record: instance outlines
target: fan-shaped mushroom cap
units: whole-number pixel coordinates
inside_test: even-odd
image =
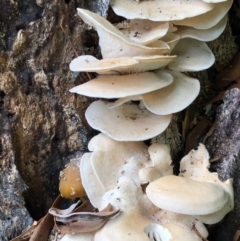
[[[177,1],[173,0],[163,1],[154,0],[150,1],[143,1],[139,2],[130,0],[111,0],[110,4],[116,14],[124,17],[128,19],[148,19],[154,21],[170,21],[183,19],[199,15],[207,12],[213,9],[214,4],[210,3],[206,3],[200,0],[187,0]]]
[[[102,201],[102,206],[105,206],[106,203],[110,203],[115,209],[120,208],[121,210],[120,214],[113,219],[109,220],[102,229],[97,231],[95,237],[94,241],[101,241],[103,240],[108,241],[112,240],[117,241],[130,241],[134,240],[143,241],[149,241],[149,237],[148,236],[149,232],[154,233],[158,237],[157,241],[161,240],[170,241],[171,235],[167,229],[158,224],[152,224],[152,222],[147,216],[146,210],[141,206],[140,200],[142,199],[143,195],[141,187],[136,185],[129,177],[123,177],[119,179],[118,186],[111,190],[104,195]],[[154,225],[153,229],[150,225]],[[150,239],[152,241],[154,239]]]
[[[88,55],[83,55],[74,59],[70,64],[70,70],[80,72],[78,71],[85,72],[96,72],[100,74],[119,74],[117,73],[126,74],[135,73],[139,72],[143,72],[156,69],[161,68],[165,66],[174,59],[176,58],[176,56],[160,55],[147,56],[125,57],[114,58],[104,59],[99,60],[92,56]]]
[[[142,100],[143,104],[149,111],[158,115],[166,115],[178,112],[182,110],[192,103],[197,96],[200,90],[200,85],[198,80],[187,76],[181,73],[169,70],[158,70],[153,73],[158,74],[164,72],[171,74],[173,77],[173,83],[169,85],[164,88],[141,95],[129,96],[130,97],[121,98],[114,102],[108,104],[109,108],[114,108],[123,104],[131,100]]]
[[[68,234],[64,235],[64,237],[60,240],[63,241],[94,241],[94,237],[95,233],[82,233],[80,234]]]
[[[122,22],[115,25],[118,29],[128,37],[137,43],[141,44],[146,45],[164,36],[168,31],[169,27],[169,23],[167,22],[154,22],[147,19],[144,19],[140,21],[135,19],[127,22]]]
[[[214,4],[214,8],[210,11],[204,14],[201,14],[201,15],[177,21],[173,21],[174,24],[179,25],[188,26],[193,27],[197,29],[207,29],[211,28],[217,24],[227,13],[231,6],[233,2],[233,0],[228,0],[226,1]]]
[[[116,140],[123,141],[137,141],[149,139],[161,133],[166,129],[169,124],[171,119],[171,115],[160,116],[153,114],[147,110],[143,110],[139,109],[137,105],[131,103],[127,103],[119,107],[113,109],[109,109],[106,104],[102,101],[94,101],[88,108],[85,114],[88,122],[91,127],[98,130]]]
[[[161,177],[168,175],[173,175],[173,169],[171,165],[172,159],[171,161],[170,150],[167,145],[159,143],[153,143],[148,149],[149,155],[150,153],[150,158],[152,161],[152,165],[148,167],[143,168],[139,170],[139,177],[142,183],[148,183],[153,181]]]
[[[153,113],[160,115],[165,115],[178,112],[182,110],[192,103],[199,93],[200,89],[200,85],[198,80],[187,76],[179,72],[172,71],[168,71],[173,77],[173,83],[162,89],[157,90],[143,95],[141,97],[146,108]],[[158,71],[155,72],[158,73]]]
[[[147,149],[147,146],[142,142],[122,142],[116,141],[108,137],[103,134],[99,134],[92,139],[89,144],[89,149],[93,151],[91,158],[92,167],[97,178],[106,192],[113,188],[117,185],[117,181],[123,176],[131,177],[131,178],[136,184],[140,186],[140,181],[138,176],[138,172],[140,169],[151,165],[151,163]]]
[[[102,197],[105,192],[105,190],[100,183],[97,178],[92,167],[91,160],[91,153],[86,153],[82,156],[80,164],[80,172],[82,180],[83,185],[89,199],[94,207],[100,208],[101,200]]]
[[[152,182],[147,186],[146,191],[148,198],[157,206],[162,209],[174,212],[179,213],[190,215],[204,215],[216,212],[224,207],[228,200],[228,194],[218,185],[212,183],[202,182],[197,181],[187,178],[169,175]]]
[[[70,89],[70,92],[92,97],[104,98],[108,99],[115,98],[120,98],[128,96],[143,94],[162,88],[163,88],[172,83],[173,79],[172,75],[165,72],[160,72],[158,75],[151,72],[140,73],[127,75],[100,75],[96,78],[89,81],[83,84]]]
[[[227,181],[223,182],[219,180],[217,173],[212,173],[208,170],[210,166],[209,159],[209,155],[204,145],[200,144],[197,151],[193,150],[181,160],[180,167],[180,172],[179,176],[188,178],[199,181],[210,182],[222,187],[228,195],[228,200],[224,207],[216,212],[206,215],[196,216],[196,218],[205,223],[210,224],[216,223],[220,221],[227,213],[233,209],[234,205],[234,195],[232,183],[232,179],[228,179]]]
[[[228,200],[224,207],[218,211],[207,215],[194,215],[199,221],[204,223],[207,224],[214,224],[220,222],[224,217],[224,216],[232,210],[233,210],[234,206],[234,194],[232,184],[232,179],[228,179],[228,180],[224,182],[225,186],[227,185],[229,186],[228,191],[229,189],[228,196]]]
[[[180,26],[178,26],[178,30],[174,33],[178,35],[179,35],[181,39],[186,38],[191,38],[196,39],[202,41],[207,41],[205,42],[211,41],[217,38],[221,35],[225,28],[227,23],[227,18],[225,15],[217,24],[210,28],[201,30],[202,29],[196,29],[192,27]]]
[[[143,45],[138,44],[128,38],[120,31],[116,28],[109,22],[105,19],[98,15],[87,10],[78,8],[78,14],[83,20],[83,21],[92,26],[97,30],[99,37],[99,44],[101,48],[101,52],[104,59],[107,58],[121,57],[132,56],[142,56],[159,55],[168,52],[169,47],[166,44],[165,47],[157,48],[153,48],[147,47]]]
[[[206,69],[213,65],[215,58],[208,46],[204,42],[193,39],[187,38],[179,41],[172,51],[172,54],[178,56],[176,59],[169,63],[168,68],[169,68],[176,71],[198,71]]]

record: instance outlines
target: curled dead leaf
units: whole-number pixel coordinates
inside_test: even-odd
[[[65,210],[61,210],[56,208],[50,208],[49,213],[55,217],[55,227],[63,234],[76,234],[95,231],[102,227],[108,219],[113,217],[118,214],[120,210],[117,210],[111,211],[112,206],[110,204],[104,209],[99,212],[96,213],[92,212],[78,212],[74,211],[69,213],[69,210],[73,210],[75,208],[71,207],[77,205],[75,204]]]

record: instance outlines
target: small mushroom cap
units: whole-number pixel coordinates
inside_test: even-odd
[[[190,215],[204,215],[212,213],[217,211],[224,207],[224,206],[228,200],[228,196],[224,189],[218,185],[211,183],[195,181],[190,179],[176,176],[166,176],[152,182],[147,186],[146,191],[148,198],[157,206],[162,209],[174,212],[179,213]]]
[[[70,92],[92,97],[104,98],[108,99],[115,98],[121,98],[134,95],[143,94],[162,88],[163,88],[172,83],[173,79],[172,75],[162,72],[158,75],[151,72],[146,72],[142,73],[126,75],[100,75],[96,78],[89,81],[83,84],[70,89]]]
[[[198,16],[193,17],[184,19],[179,21],[174,21],[172,22],[176,25],[180,25],[193,27],[197,29],[207,29],[211,28],[217,24],[227,13],[231,6],[233,2],[233,0],[228,0],[226,1],[214,4],[214,8],[210,11],[204,14],[202,14]]]
[[[174,59],[176,58],[176,56],[160,55],[146,56],[124,57],[104,59],[99,60],[92,56],[88,55],[83,55],[74,59],[70,64],[70,68],[72,71],[83,72],[96,72],[100,74],[128,74],[132,73],[143,72],[156,69],[161,68],[165,66]]]
[[[142,183],[148,183],[153,181],[161,177],[168,175],[173,175],[173,169],[171,165],[172,159],[171,161],[170,150],[167,145],[160,143],[153,143],[148,149],[149,155],[150,153],[150,158],[152,162],[152,164],[150,167],[146,167],[139,170],[139,177]]]
[[[223,182],[218,178],[218,173],[212,173],[208,170],[210,166],[209,160],[209,156],[208,152],[203,144],[200,144],[197,150],[193,150],[181,160],[180,167],[180,172],[179,176],[189,178],[195,180],[209,182],[216,184],[222,187],[228,195],[228,200],[224,207],[216,212],[206,215],[196,216],[196,218],[203,222],[207,224],[213,224],[218,222],[222,220],[222,219],[227,213],[233,209],[234,205],[234,195],[232,183],[232,179],[229,179]]]
[[[177,71],[198,71],[206,69],[213,65],[215,58],[209,47],[208,47],[206,43],[193,39],[188,38],[184,39],[181,39],[174,48],[172,52],[171,53],[178,56],[176,59],[169,63],[168,68]]]
[[[86,153],[82,156],[80,164],[80,173],[82,178],[82,182],[87,195],[92,205],[100,210],[101,206],[101,199],[104,194],[106,191],[99,182],[96,176],[92,167],[91,160],[91,153]]]
[[[59,189],[61,196],[71,199],[78,197],[80,197],[86,195],[86,193],[83,186],[77,161],[71,161],[66,167],[65,169],[61,171],[60,176]]]
[[[207,224],[214,224],[220,222],[224,217],[224,216],[232,210],[233,210],[234,206],[234,193],[232,185],[232,179],[228,179],[228,180],[224,182],[225,186],[227,185],[230,187],[227,189],[232,191],[229,191],[228,200],[224,207],[216,212],[206,215],[195,215],[196,218],[201,222]]]
[[[138,170],[144,167],[152,165],[149,159],[149,155],[147,150],[147,146],[142,142],[122,142],[116,141],[105,135],[101,133],[93,138],[92,139],[89,144],[89,150],[93,150],[91,158],[92,167],[97,178],[106,191],[113,189],[116,186],[119,179],[124,176],[129,177],[137,184],[140,186],[140,181],[138,175]]]
[[[86,118],[88,122],[91,127],[98,130],[112,138],[119,141],[137,141],[146,140],[151,138],[161,133],[166,129],[169,124],[171,119],[171,115],[161,116],[153,114],[147,110],[143,110],[139,109],[137,105],[131,103],[127,103],[119,107],[113,109],[109,109],[106,104],[102,101],[94,101],[88,108],[85,114]]]
[[[116,14],[124,17],[128,19],[148,19],[154,21],[169,21],[178,20],[195,16],[205,13],[213,9],[214,4],[210,3],[206,3],[200,0],[187,0],[177,1],[173,0],[163,1],[154,0],[150,1],[143,1],[139,2],[130,0],[111,0],[110,4]]]
[[[134,19],[127,22],[117,23],[116,27],[129,38],[136,42],[137,43],[141,44],[146,45],[162,37],[168,32],[169,28],[169,23],[167,22],[154,22],[147,19],[142,19],[140,23],[138,19]]]
[[[99,44],[101,48],[101,52],[104,59],[107,58],[123,57],[130,56],[149,56],[154,54],[159,55],[168,52],[169,47],[166,45],[160,48],[153,48],[147,47],[143,45],[135,43],[134,41],[128,38],[120,31],[116,28],[109,22],[105,19],[97,14],[91,12],[87,10],[78,8],[78,15],[82,18],[84,22],[92,26],[97,30],[99,37]]]
[[[133,66],[139,63],[138,62],[138,61],[133,58],[128,57],[124,57],[112,59],[113,58],[99,60],[94,57],[90,55],[83,55],[78,57],[71,61],[70,66],[69,66],[71,71],[79,71],[83,72],[84,71],[89,72],[93,72],[104,73],[108,71],[129,68],[129,66]]]
[[[178,26],[178,30],[174,33],[178,35],[179,35],[181,39],[186,38],[191,38],[206,42],[211,41],[217,38],[221,35],[225,28],[227,23],[227,18],[225,15],[217,24],[210,28],[201,30],[202,29],[196,29],[192,27],[180,26]]]
[[[141,97],[146,108],[153,113],[160,115],[165,115],[178,112],[190,105],[199,93],[200,89],[200,84],[198,80],[187,76],[181,73],[173,71],[169,71],[167,72],[173,76],[173,83],[164,88],[142,95]],[[158,71],[154,72],[158,74]]]

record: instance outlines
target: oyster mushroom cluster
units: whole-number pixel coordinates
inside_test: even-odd
[[[219,181],[218,174],[209,172],[209,155],[204,145],[200,145],[197,151],[192,151],[186,156],[182,160],[180,164],[180,172],[179,176],[174,176],[171,164],[171,160],[169,148],[165,144],[155,143],[148,147],[142,142],[122,142],[116,141],[101,133],[93,138],[89,143],[88,147],[90,152],[84,154],[81,159],[79,166],[83,185],[92,205],[99,210],[104,209],[107,205],[111,204],[114,210],[121,210],[118,215],[108,220],[106,224],[97,230],[90,233],[78,234],[73,235],[69,234],[64,236],[62,241],[74,240],[95,241],[120,241],[124,240],[129,241],[135,240],[144,241],[200,241],[208,236],[208,232],[203,223],[208,224],[213,224],[218,222],[234,207],[233,196],[232,180],[230,179],[224,182]],[[148,185],[145,190],[144,185]]]
[[[103,59],[99,60],[93,56],[83,55],[73,60],[70,64],[70,70],[77,72],[85,71],[98,73],[97,77],[81,85],[72,88],[70,92],[102,99],[91,103],[86,112],[86,118],[91,127],[98,130],[116,140],[123,141],[139,141],[149,139],[163,132],[171,122],[171,114],[183,110],[198,96],[200,85],[197,79],[189,77],[181,72],[188,71],[199,71],[209,68],[215,61],[214,56],[205,42],[215,40],[223,31],[227,22],[226,15],[233,0],[221,1],[186,0],[180,1],[171,0],[167,1],[154,0],[150,1],[112,0],[110,4],[116,14],[123,16],[128,20],[114,25],[100,16],[85,9],[77,9],[78,14],[85,23],[93,27],[98,32],[101,51]]]
[[[189,77],[181,72],[199,71],[209,68],[215,61],[214,56],[205,42],[214,40],[222,33],[226,25],[227,19],[226,15],[232,4],[232,0],[166,0],[144,0],[140,1],[128,0],[111,0],[110,4],[115,13],[126,18],[124,22],[113,25],[101,16],[84,9],[78,9],[78,14],[85,23],[93,27],[98,33],[102,56],[101,60],[89,55],[83,55],[73,60],[70,64],[70,70],[77,72],[96,72],[98,77],[71,89],[70,92],[101,99],[92,103],[86,111],[86,118],[91,127],[103,132],[92,138],[88,146],[89,151],[83,155],[79,164],[80,175],[84,189],[92,205],[100,211],[110,204],[114,210],[121,210],[118,214],[109,220],[99,229],[80,234],[68,234],[63,237],[62,241],[82,240],[87,241],[130,241],[134,240],[145,241],[200,241],[208,236],[208,232],[204,224],[213,224],[219,222],[234,206],[233,197],[232,180],[220,181],[217,174],[209,172],[209,155],[204,146],[200,145],[197,151],[192,151],[181,160],[179,176],[173,175],[169,148],[165,144],[156,143],[148,147],[142,142],[164,132],[171,120],[171,114],[181,111],[194,101],[200,91],[200,85],[197,79]],[[70,196],[74,194],[71,184]]]

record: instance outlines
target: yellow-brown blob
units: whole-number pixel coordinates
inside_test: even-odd
[[[61,196],[65,197],[70,199],[83,196],[87,194],[86,193],[82,184],[79,167],[77,166],[76,162],[70,162],[63,171],[60,172],[60,177],[59,175],[60,180],[59,185],[59,189]]]

